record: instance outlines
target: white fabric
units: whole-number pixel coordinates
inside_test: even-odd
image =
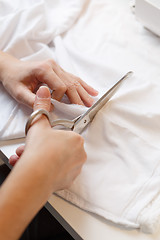
[[[0,0],[0,49],[24,60],[41,60],[51,58],[57,59],[54,53],[52,41],[58,34],[62,34],[69,29],[78,17],[84,4],[84,0],[78,1],[72,0],[68,1],[62,0],[44,0],[24,0],[6,1]],[[0,123],[0,138],[4,140],[14,138],[24,137],[24,124],[26,121],[27,117],[32,111],[21,106],[9,97],[7,93],[4,92],[4,88],[0,85],[0,103],[6,103],[1,105],[1,113],[2,119]]]
[[[3,22],[3,31],[0,29],[0,41],[1,49],[5,50],[24,60],[33,59],[41,59],[52,57],[66,70],[79,76],[94,87],[99,90],[100,94],[95,100],[101,96],[107,89],[128,71],[133,70],[135,75],[126,81],[112,99],[96,116],[93,121],[82,134],[85,140],[85,147],[88,157],[81,173],[69,189],[57,193],[64,198],[82,208],[100,215],[105,218],[128,227],[139,228],[146,232],[153,232],[159,227],[160,213],[160,95],[160,39],[146,30],[136,20],[130,9],[129,1],[94,0],[90,1],[37,1],[32,1],[20,1],[24,9],[20,9],[18,2],[13,6],[9,6],[7,1],[0,1],[1,6],[5,8],[0,23]],[[16,104],[1,87],[0,99],[1,105],[1,120],[0,131],[1,139],[24,136],[25,120],[27,116],[26,109]],[[61,103],[54,101],[55,105],[54,118],[71,118],[86,111],[86,107]],[[14,125],[19,125],[19,129],[14,129]],[[18,10],[11,13],[14,7]],[[5,121],[9,122],[7,129]],[[59,16],[57,23],[55,17]],[[19,27],[15,28],[18,22]],[[19,115],[16,114],[19,109]],[[60,14],[65,12],[66,15]]]

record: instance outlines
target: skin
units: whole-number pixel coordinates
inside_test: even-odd
[[[51,129],[48,121],[44,115],[33,124],[28,133],[26,141],[25,149],[19,154],[20,158],[7,178],[0,188],[0,239],[18,239],[31,220],[46,202],[52,193],[58,190],[68,188],[80,172],[84,163],[86,160],[86,154],[84,148],[84,142],[82,136],[70,131],[58,131]],[[50,93],[47,87],[41,87],[36,94],[45,95],[44,99],[38,97],[34,109],[42,108],[48,110],[50,107],[50,98],[46,98],[46,95]],[[8,232],[8,225],[10,230]]]
[[[53,91],[52,97],[60,102],[65,93],[67,95],[71,103],[82,105],[89,107],[93,104],[93,98],[90,96],[97,96],[98,92],[79,78],[65,71],[59,66],[58,66],[54,60],[50,59],[45,61],[37,62],[25,62],[21,61],[6,53],[0,52],[0,80],[6,89],[11,95],[14,98],[18,101],[32,108],[35,100],[35,93],[39,86],[43,84],[47,84],[49,88]]]
[[[11,156],[10,161],[13,165],[16,164],[10,174],[2,185],[0,189],[0,239],[7,240],[19,239],[24,230],[36,214],[44,205],[52,193],[58,190],[68,188],[81,171],[82,167],[86,160],[86,154],[84,148],[84,140],[80,135],[70,131],[52,130],[46,116],[42,116],[37,119],[29,130],[26,140],[26,145],[18,148],[15,155]],[[36,109],[44,109],[49,111],[51,107],[51,97],[49,89],[43,86],[39,88],[35,96],[35,92],[40,83],[46,83],[50,88],[55,90],[53,95],[55,99],[60,100],[65,92],[72,103],[85,104],[88,106],[92,104],[93,100],[89,95],[97,95],[96,91],[74,76],[63,71],[52,59],[44,62],[32,62],[24,63],[7,54],[0,52],[0,80],[6,89],[16,100]]]

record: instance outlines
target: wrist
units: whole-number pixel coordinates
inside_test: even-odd
[[[36,166],[32,166],[31,163],[27,164],[27,159],[25,155],[20,161],[23,160],[22,165],[18,163],[16,165],[5,181],[0,190],[1,199],[0,204],[0,213],[1,217],[0,222],[0,230],[2,238],[8,236],[8,239],[13,238],[18,240],[24,229],[35,215],[47,201],[50,195],[46,185],[44,189],[44,184],[40,175],[38,171],[36,171]],[[8,233],[8,224],[10,226],[10,230]],[[36,159],[30,159],[34,161]],[[16,214],[19,212],[21,214]]]
[[[37,192],[39,196],[41,195],[42,199],[44,196],[44,200],[47,200],[51,193],[52,194],[56,189],[56,181],[57,169],[56,164],[52,165],[52,174],[49,174],[50,164],[46,164],[49,162],[43,160],[47,157],[45,153],[44,156],[43,156],[30,148],[29,150],[26,149],[23,153],[20,160],[16,163],[17,171],[24,171],[24,174],[29,174],[31,182],[32,188],[36,187],[35,188],[34,192],[40,190],[39,194],[38,192]],[[54,161],[54,159],[51,160]]]
[[[12,56],[7,53],[0,51],[0,82],[4,83],[2,82],[4,81],[6,77],[4,77],[8,74],[9,70],[10,67],[12,63],[17,61],[18,62],[19,60]]]

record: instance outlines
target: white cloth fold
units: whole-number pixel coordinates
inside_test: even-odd
[[[1,12],[0,23],[5,23],[0,31],[0,45],[2,49],[24,60],[33,60],[54,57],[63,69],[77,75],[101,92],[95,101],[110,87],[128,71],[133,70],[135,74],[124,83],[108,104],[101,109],[92,122],[82,134],[85,140],[85,147],[88,157],[81,173],[70,188],[56,193],[82,208],[95,213],[118,224],[122,224],[128,227],[139,228],[146,232],[154,232],[160,225],[160,123],[160,46],[160,39],[143,28],[136,20],[129,7],[129,3],[122,1],[99,0],[85,1],[19,1],[24,4],[16,4],[0,1],[5,11]],[[16,103],[8,95],[1,85],[0,94],[1,110],[0,137],[4,139],[23,136],[25,123],[30,111]],[[67,118],[71,119],[86,111],[87,107],[61,103],[54,101],[55,109],[53,113],[53,118]]]

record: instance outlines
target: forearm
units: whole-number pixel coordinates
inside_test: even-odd
[[[37,159],[23,159],[27,157],[24,156],[19,163],[16,164],[16,165],[5,182],[2,186],[0,190],[0,239],[8,240],[13,239],[18,239],[31,220],[45,203],[49,197],[51,193],[51,188],[48,183],[48,188],[45,180],[43,180],[47,178],[43,174],[43,169],[41,172],[41,166],[37,167],[30,164],[30,160],[37,163]]]

